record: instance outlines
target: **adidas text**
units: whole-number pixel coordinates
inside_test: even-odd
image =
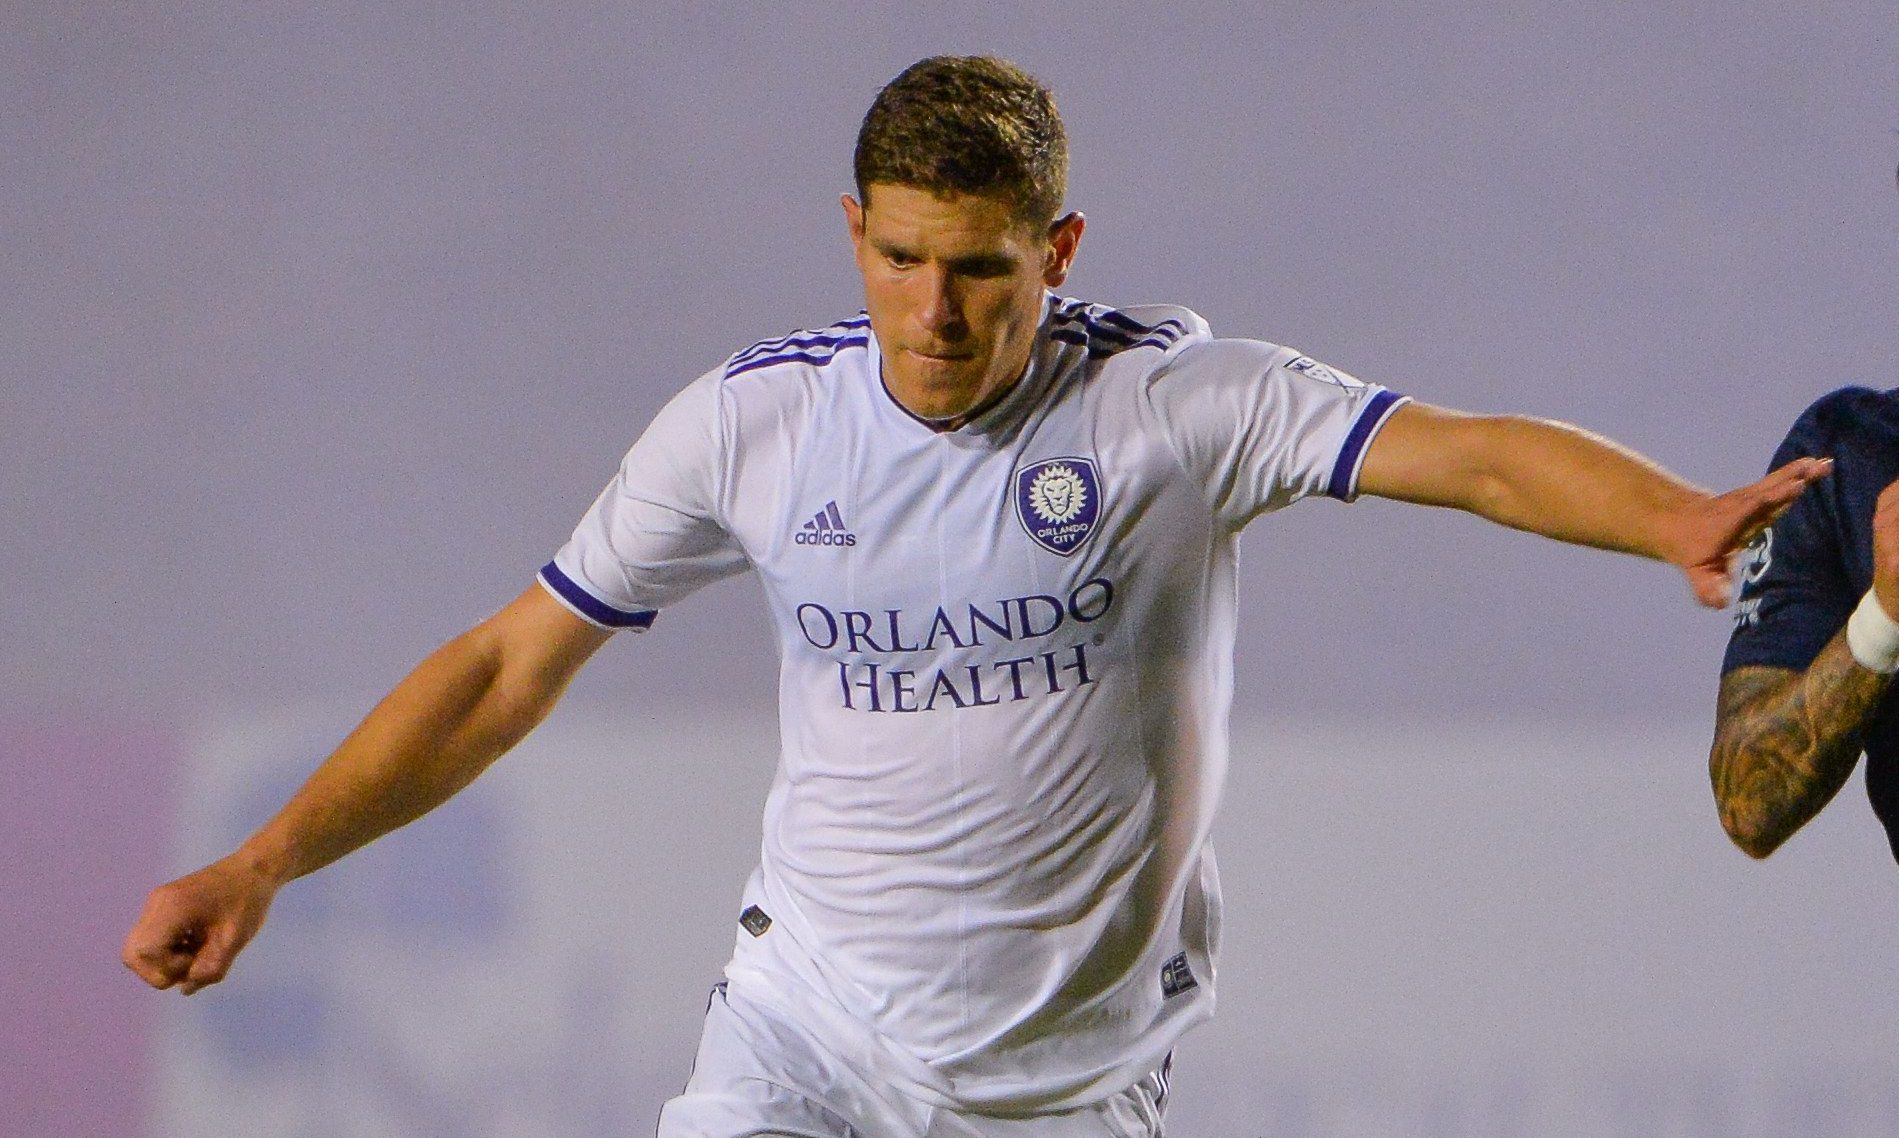
[[[856,542],[856,535],[847,532],[802,530],[794,535],[794,543],[805,545],[844,546],[854,546]]]

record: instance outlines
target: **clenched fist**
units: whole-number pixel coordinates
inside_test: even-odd
[[[125,943],[122,961],[137,975],[158,990],[178,986],[186,996],[224,978],[239,951],[261,928],[278,884],[234,855],[153,890]]]

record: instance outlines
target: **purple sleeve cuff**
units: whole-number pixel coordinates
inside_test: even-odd
[[[657,610],[621,611],[598,599],[569,577],[551,560],[539,573],[539,580],[552,593],[583,618],[603,627],[643,630],[649,627],[657,615]]]
[[[1349,431],[1336,460],[1326,490],[1326,494],[1343,501],[1351,501],[1356,495],[1359,472],[1370,442],[1394,410],[1410,398],[1388,390],[1379,390],[1367,403]]]

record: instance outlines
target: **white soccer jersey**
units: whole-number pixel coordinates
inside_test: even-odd
[[[1176,306],[1115,309],[1050,296],[1026,376],[995,406],[959,430],[938,432],[897,405],[880,380],[878,345],[864,316],[757,345],[692,384],[660,413],[540,580],[581,617],[609,627],[646,627],[655,612],[709,581],[752,567],[761,575],[779,639],[782,750],[728,976],[732,987],[806,1025],[837,1054],[930,1103],[984,1112],[1064,1110],[1117,1092],[1157,1068],[1182,1031],[1211,1013],[1219,901],[1208,835],[1225,772],[1235,618],[1235,541],[1249,519],[1313,493],[1351,499],[1366,445],[1402,398],[1271,343],[1214,339],[1198,314]]]

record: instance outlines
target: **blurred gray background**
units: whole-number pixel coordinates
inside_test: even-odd
[[[423,653],[517,593],[566,535],[631,440],[670,393],[738,347],[860,306],[838,206],[857,122],[879,84],[926,53],[998,52],[1053,86],[1072,135],[1071,204],[1091,219],[1069,293],[1112,303],[1184,302],[1224,333],[1273,339],[1433,403],[1565,418],[1613,436],[1710,486],[1751,480],[1801,407],[1842,383],[1890,386],[1899,303],[1899,11],[1892,3],[1138,4],[1085,5],[355,4],[6,5],[0,12],[0,571],[0,917],[52,928],[4,983],[33,1076],[0,1096],[42,1105],[0,1120],[30,1134],[86,1079],[118,1127],[153,1126],[172,1036],[111,962],[141,891],[225,830],[187,822],[205,764],[262,762],[259,751],[204,742],[295,707],[323,725],[288,762],[299,770]],[[1721,842],[1697,781],[1726,618],[1699,610],[1668,568],[1553,545],[1442,513],[1369,502],[1305,505],[1265,519],[1246,539],[1237,704],[1244,734],[1332,739],[1323,724],[1398,721],[1420,739],[1456,740],[1504,721],[1525,738],[1668,740],[1629,754],[1630,769],[1683,796],[1618,871],[1642,875]],[[749,723],[770,706],[775,663],[753,585],[713,588],[601,654],[562,714],[629,735],[690,710]],[[628,801],[653,785],[713,791],[742,862],[769,762],[769,737],[692,763],[624,767]],[[1891,878],[1857,788],[1833,808],[1853,853],[1812,862],[1815,880]],[[1471,756],[1369,747],[1414,789]],[[1567,764],[1559,747],[1489,819],[1533,802]],[[1306,764],[1316,802],[1351,801],[1357,785]],[[1892,891],[1867,898],[1836,918],[1891,927]],[[1372,908],[1416,889],[1368,863]],[[1490,911],[1495,931],[1536,926],[1535,900]],[[1781,870],[1736,864],[1736,889],[1765,889]],[[1315,817],[1293,811],[1279,839],[1298,846]],[[1310,920],[1273,929],[1275,951],[1308,935]],[[262,820],[263,802],[232,808],[231,832]],[[670,1047],[654,1060],[670,1080],[689,1056]],[[1249,903],[1245,872],[1228,866],[1228,894]],[[1613,821],[1581,803],[1577,827]]]
[[[1800,407],[1842,382],[1890,386],[1899,227],[1899,13],[1891,3],[1630,4],[839,5],[770,12],[758,5],[12,5],[3,42],[6,408],[0,450],[7,509],[4,691],[75,706],[286,699],[314,691],[378,692],[427,648],[513,595],[564,537],[650,414],[682,383],[753,340],[853,313],[860,302],[838,208],[857,122],[878,85],[923,53],[997,51],[1053,85],[1074,138],[1070,202],[1092,221],[1069,292],[1114,303],[1186,302],[1224,332],[1273,339],[1432,402],[1567,418],[1620,439],[1709,485],[1753,478]],[[1669,572],[1400,507],[1300,509],[1263,525],[1248,547],[1242,707],[1508,707],[1706,714],[1723,619],[1694,611]],[[743,585],[669,615],[652,639],[610,652],[581,690],[659,705],[716,687],[742,701],[767,699],[772,665]]]

